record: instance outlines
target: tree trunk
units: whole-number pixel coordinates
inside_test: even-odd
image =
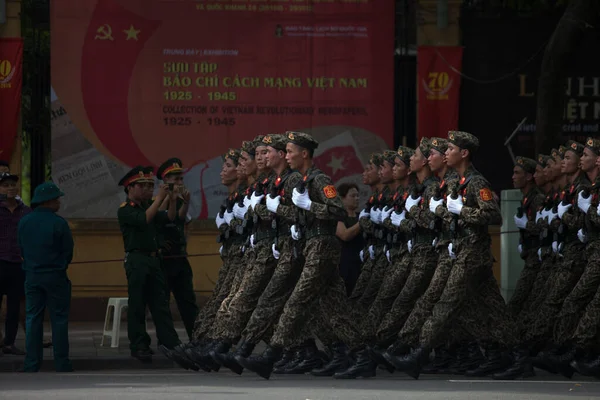
[[[600,20],[600,8],[598,0],[571,0],[556,27],[547,45],[543,57],[537,91],[536,124],[535,140],[536,148],[536,154],[562,144],[562,128],[565,103],[565,97],[567,70],[572,54],[576,51],[581,40],[587,32],[593,29]]]

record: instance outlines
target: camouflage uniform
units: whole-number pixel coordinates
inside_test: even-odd
[[[263,200],[261,203],[256,205],[250,214],[253,222],[253,232],[251,237],[254,241],[254,246],[250,245],[254,252],[254,259],[249,258],[244,266],[243,276],[236,291],[230,291],[232,295],[228,304],[222,305],[217,318],[217,323],[214,330],[214,337],[230,342],[238,339],[251,316],[260,296],[270,280],[276,265],[271,246],[277,230],[272,229],[273,216],[266,208]],[[266,195],[268,186],[274,178],[274,174],[270,174],[258,182],[253,189],[256,196]],[[271,135],[267,135],[262,139],[265,146],[272,140]]]
[[[541,262],[538,255],[540,230],[539,232],[539,226],[536,222],[536,213],[542,205],[544,200],[544,196],[537,186],[533,186],[525,196],[522,201],[520,212],[527,217],[527,222],[525,228],[520,230],[520,238],[519,245],[521,258],[526,262],[517,282],[514,292],[508,303],[509,310],[516,318],[522,310],[524,304],[531,293],[537,275],[541,267]],[[528,173],[532,174],[535,173],[536,165],[536,161],[523,157],[518,157],[516,165],[522,168]],[[547,156],[539,155],[538,162],[543,165]]]
[[[306,245],[304,249],[305,263],[300,277],[284,309],[271,341],[272,346],[278,348],[290,347],[295,341],[294,336],[298,334],[303,326],[310,318],[309,313],[313,310],[324,315],[324,320],[328,321],[340,338],[350,346],[359,346],[361,342],[360,332],[354,320],[350,318],[350,308],[343,281],[340,276],[338,270],[341,248],[339,241],[335,235],[337,224],[345,215],[345,211],[330,178],[312,166],[303,179],[306,183],[306,189],[312,202],[310,211],[305,213],[305,230]],[[297,134],[290,134],[292,143]]]
[[[255,344],[271,335],[270,328],[275,325],[300,276],[302,269],[302,255],[290,235],[290,226],[297,222],[297,209],[292,203],[291,196],[293,190],[303,178],[299,173],[286,169],[275,181],[274,187],[271,187],[270,192],[275,191],[280,198],[280,204],[277,210],[277,228],[278,232],[277,241],[277,248],[280,254],[275,270],[267,286],[263,292],[253,313],[242,335],[246,341]]]
[[[455,220],[452,214],[444,207],[436,207],[436,215],[439,219],[441,226],[439,226],[437,241],[435,247],[438,254],[437,267],[428,287],[424,294],[419,299],[416,303],[410,315],[398,335],[398,339],[400,343],[414,347],[418,346],[419,340],[419,336],[423,325],[430,316],[433,308],[441,296],[451,272],[453,261],[448,252],[448,245],[451,243],[454,225],[452,225]],[[439,186],[439,191],[436,197],[445,198],[447,189],[449,185],[456,185],[459,179],[457,173],[453,170],[448,170]]]
[[[432,315],[423,326],[420,338],[420,347],[429,349],[439,345],[457,317],[462,313],[467,313],[475,317],[466,319],[464,326],[465,330],[474,335],[486,335],[481,339],[511,347],[517,343],[516,326],[508,316],[507,310],[492,273],[493,257],[491,253],[491,239],[488,232],[488,225],[501,222],[499,206],[494,198],[486,179],[470,165],[459,182],[458,194],[463,197],[463,206],[458,219],[457,239],[452,244],[456,258],[445,288],[439,300],[433,308]],[[448,138],[450,142],[461,148],[474,149],[478,148],[478,140],[472,135],[462,132],[450,132]],[[494,329],[487,329],[481,333],[479,326],[484,319],[493,321]],[[477,296],[477,301],[467,301],[478,293],[485,293],[485,296]]]
[[[387,232],[385,239],[389,248],[390,256],[389,266],[386,273],[383,281],[375,299],[370,306],[366,317],[363,323],[363,333],[368,340],[374,339],[376,330],[384,316],[391,308],[394,301],[404,286],[410,271],[410,260],[407,243],[409,230],[403,231],[392,223],[389,217],[381,223]],[[407,188],[399,187],[392,197],[390,205],[396,212],[403,209],[405,201],[411,191],[410,184]],[[396,153],[395,157],[399,158],[408,166],[414,150],[401,146]],[[387,255],[384,255],[387,262]]]
[[[591,198],[591,203],[586,213],[582,212],[584,220],[584,230],[586,235],[587,243],[585,249],[587,264],[581,276],[573,289],[568,295],[563,303],[554,328],[554,344],[561,345],[570,340],[577,327],[580,320],[584,314],[587,306],[595,295],[600,283],[600,217],[597,212],[598,196],[600,185],[600,178],[596,178],[596,181],[587,189]],[[585,146],[597,155],[600,153],[600,141],[589,137]]]
[[[525,335],[525,342],[536,345],[540,345],[552,338],[552,329],[565,299],[569,294],[579,279],[585,266],[585,247],[576,234],[583,226],[585,216],[576,206],[575,201],[579,189],[589,186],[589,180],[581,173],[571,185],[567,185],[561,195],[563,203],[569,203],[573,206],[560,218],[564,235],[564,247],[562,251],[563,258],[559,261],[547,282],[544,290],[547,294],[542,305],[537,311],[537,316]],[[580,155],[583,151],[583,145],[569,140],[567,151],[573,151]]]

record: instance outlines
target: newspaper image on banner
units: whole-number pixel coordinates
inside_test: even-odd
[[[120,0],[57,0],[51,9],[52,86],[54,91],[52,141],[53,179],[72,175],[76,160],[102,162],[102,167],[90,171],[90,163],[79,165],[84,171],[69,190],[80,190],[93,185],[94,203],[80,201],[62,212],[65,217],[90,218],[115,218],[119,202],[124,196],[122,188],[109,189],[131,166],[142,165],[157,167],[171,157],[179,157],[187,170],[184,182],[192,195],[190,211],[195,218],[213,218],[226,193],[220,181],[221,154],[260,134],[300,130],[310,133],[322,144],[317,154],[324,156],[321,166],[337,182],[361,174],[361,165],[371,152],[391,147],[393,139],[393,54],[394,3],[371,0],[356,2],[334,0],[325,3],[265,0],[261,2],[233,0],[211,1],[180,0],[176,2]]]

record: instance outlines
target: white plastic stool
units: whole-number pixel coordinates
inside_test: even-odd
[[[111,336],[111,348],[118,348],[119,342],[122,309],[128,307],[128,298],[109,298],[106,313],[101,346],[104,346],[104,341],[106,336]],[[111,314],[112,315],[112,319],[111,330],[108,329]],[[113,312],[111,313],[111,307],[113,308]]]

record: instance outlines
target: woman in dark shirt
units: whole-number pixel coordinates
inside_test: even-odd
[[[351,294],[360,273],[361,266],[360,251],[364,246],[364,240],[360,232],[360,227],[358,223],[358,216],[357,212],[359,203],[359,196],[358,185],[351,183],[344,183],[339,185],[338,192],[348,214],[344,222],[338,222],[336,234],[338,238],[342,240],[342,248],[339,271],[341,276],[345,282],[348,296]]]

